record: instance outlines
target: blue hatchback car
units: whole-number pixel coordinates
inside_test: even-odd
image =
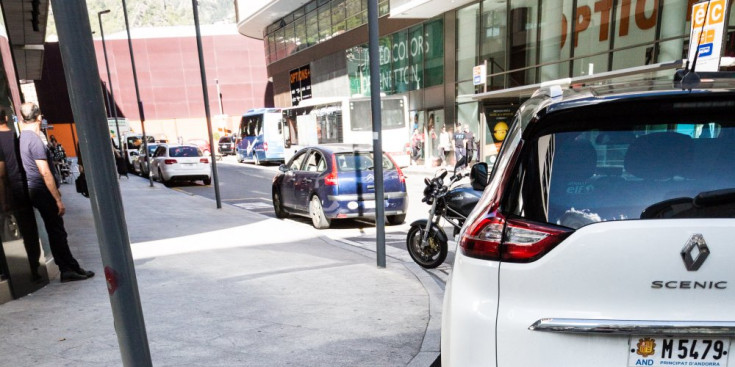
[[[310,217],[315,228],[324,229],[329,227],[332,219],[353,218],[375,218],[375,198],[374,155],[370,146],[362,145],[329,144],[304,148],[299,151],[286,163],[279,167],[280,172],[274,177],[272,188],[274,210],[278,218],[285,218],[292,214]],[[384,181],[385,214],[388,224],[400,224],[404,222],[408,204],[405,177],[400,169],[389,156],[384,155],[382,161]]]

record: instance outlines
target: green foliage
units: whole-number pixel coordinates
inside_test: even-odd
[[[191,0],[126,0],[128,19],[131,28],[162,26],[193,25],[194,21]],[[97,38],[100,34],[98,12],[107,9],[112,12],[102,15],[105,35],[125,31],[125,23],[122,5],[122,0],[88,0],[87,5],[91,27]],[[201,25],[212,24],[230,24],[235,22],[235,9],[233,0],[199,0],[199,20]],[[56,35],[55,21],[50,11],[47,29],[47,36]]]

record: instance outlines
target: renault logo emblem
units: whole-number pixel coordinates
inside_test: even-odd
[[[701,234],[694,234],[687,242],[681,252],[682,258],[688,271],[695,271],[699,269],[706,259],[710,252],[704,239]]]

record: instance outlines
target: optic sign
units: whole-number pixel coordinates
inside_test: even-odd
[[[486,82],[486,67],[483,63],[483,65],[474,66],[473,69],[473,85],[484,85]]]
[[[688,60],[692,63],[697,49],[699,54],[697,58],[696,71],[718,71],[719,67],[724,28],[727,9],[727,0],[712,0],[694,4],[692,8],[691,31]]]
[[[295,107],[302,100],[311,98],[311,84],[310,65],[307,65],[290,71],[290,80],[292,103]]]

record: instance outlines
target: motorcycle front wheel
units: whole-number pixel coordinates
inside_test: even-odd
[[[422,241],[425,230],[422,226],[412,226],[408,233],[406,243],[408,252],[414,261],[421,266],[428,269],[435,268],[443,263],[447,255],[447,243],[436,227],[432,226],[425,245],[422,245]]]

